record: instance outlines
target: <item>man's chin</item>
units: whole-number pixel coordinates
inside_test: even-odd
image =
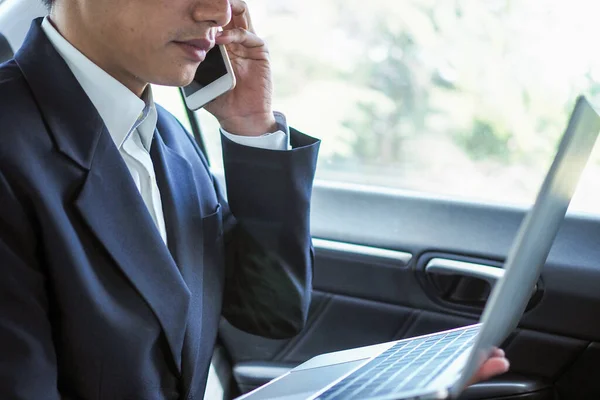
[[[193,82],[194,76],[193,74],[190,78],[183,79],[178,86],[183,87],[187,86]]]
[[[193,81],[195,74],[195,69],[192,71],[177,71],[171,74],[159,76],[154,79],[152,83],[163,86],[184,87],[189,85]]]

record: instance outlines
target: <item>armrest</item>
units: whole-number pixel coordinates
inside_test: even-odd
[[[552,391],[552,385],[545,381],[527,377],[516,374],[507,374],[488,381],[475,384],[469,387],[463,392],[459,398],[461,400],[474,400],[502,398],[514,396],[522,396],[528,394],[543,393]],[[530,399],[547,398],[545,397],[532,397]],[[529,399],[530,397],[519,397],[519,399]]]

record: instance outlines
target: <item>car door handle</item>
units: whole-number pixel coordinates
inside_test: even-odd
[[[504,271],[502,268],[494,267],[487,265],[441,258],[432,258],[427,264],[424,272],[429,273],[445,275],[460,275],[480,279],[489,283],[491,287],[504,275]]]

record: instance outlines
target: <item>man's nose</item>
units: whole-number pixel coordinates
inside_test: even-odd
[[[196,22],[210,22],[217,26],[224,26],[228,24],[231,19],[231,8],[229,0],[201,0],[194,2],[196,3],[193,10],[193,17]]]

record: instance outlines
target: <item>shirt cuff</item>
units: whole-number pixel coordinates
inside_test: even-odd
[[[221,128],[221,133],[226,137],[237,144],[269,150],[277,150],[282,151],[291,149],[289,138],[290,134],[285,115],[279,112],[274,112],[274,116],[277,124],[278,130],[275,132],[269,133],[259,136],[243,136],[230,133]]]

